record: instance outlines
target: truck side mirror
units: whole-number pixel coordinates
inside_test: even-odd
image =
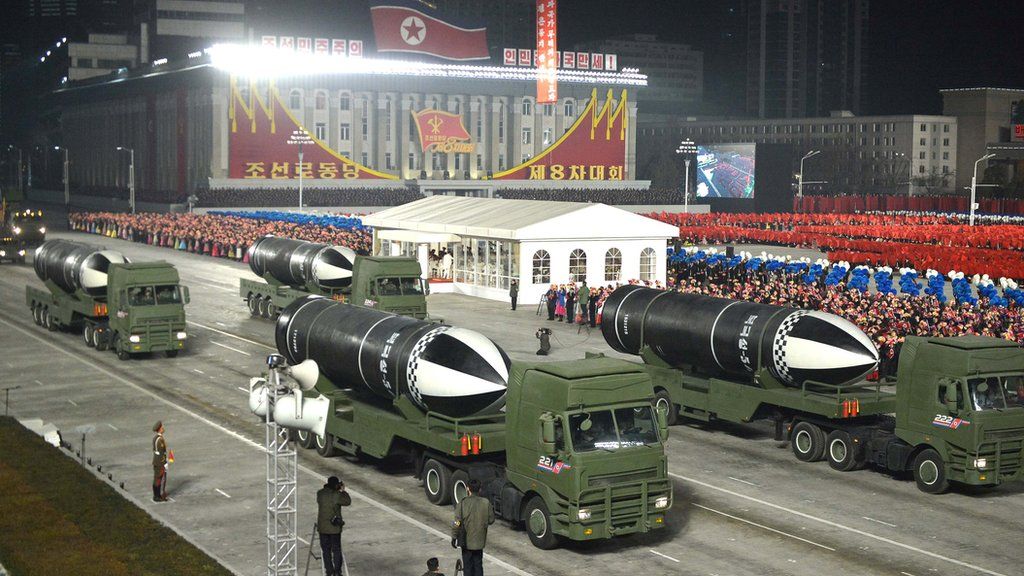
[[[669,435],[668,418],[668,408],[663,403],[659,403],[655,408],[655,413],[660,436],[663,441],[667,440]]]
[[[555,418],[553,414],[547,412],[542,414],[539,418],[541,434],[541,451],[546,455],[552,455],[556,453]]]
[[[181,286],[182,296],[183,303],[188,304],[190,301],[190,297],[189,288],[186,286]]]

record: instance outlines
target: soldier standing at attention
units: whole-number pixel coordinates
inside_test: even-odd
[[[153,500],[157,502],[162,502],[167,500],[167,494],[166,492],[168,453],[166,442],[163,436],[164,428],[161,421],[157,421],[152,430],[156,433],[152,441],[154,478],[153,483]]]

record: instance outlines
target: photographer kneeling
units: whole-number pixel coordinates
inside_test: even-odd
[[[535,334],[535,337],[540,340],[540,347],[536,354],[544,356],[548,355],[551,349],[550,337],[552,333],[550,329],[541,327]]]
[[[323,488],[318,491],[316,495],[318,509],[317,522],[317,529],[323,554],[324,570],[324,576],[342,576],[343,557],[340,536],[345,523],[342,516],[341,507],[350,505],[352,500],[345,490],[344,485],[337,476],[331,476]]]

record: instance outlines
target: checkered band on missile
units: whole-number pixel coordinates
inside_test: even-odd
[[[612,348],[623,353],[640,354],[645,346],[671,367],[691,366],[703,372],[746,376],[764,368],[782,384],[798,387],[808,381],[837,385],[857,380],[875,369],[879,361],[878,351],[868,337],[854,324],[833,314],[691,294],[665,291],[631,285],[618,288],[606,300],[602,314],[602,335]]]

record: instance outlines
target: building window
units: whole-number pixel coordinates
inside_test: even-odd
[[[550,256],[548,252],[544,250],[540,250],[534,253],[532,261],[532,280],[533,284],[550,284],[551,279],[550,270]]]
[[[580,282],[586,279],[587,275],[587,257],[585,252],[581,249],[574,249],[569,256],[569,265],[570,281],[576,282]]]
[[[350,140],[351,136],[350,128],[350,124],[346,123],[342,123],[340,126],[339,135],[339,139],[345,141]]]
[[[315,135],[316,139],[322,141],[326,139],[326,123],[316,123],[315,128]]]
[[[543,130],[543,146],[546,147],[550,145],[552,141],[552,129],[548,128]]]
[[[950,142],[949,138],[943,138],[943,146],[949,146],[949,142]]]
[[[290,92],[289,103],[289,107],[293,110],[298,110],[301,108],[301,104],[302,96],[300,90],[293,90]]]
[[[942,168],[942,173],[945,174],[949,174],[949,166],[947,165],[943,165]]]
[[[919,165],[919,170],[918,170],[920,174],[924,174],[925,172],[925,167],[922,163],[922,165]]]
[[[414,153],[410,152],[408,155],[408,168],[409,170],[413,170],[416,168],[415,155]]]
[[[564,103],[564,116],[571,119],[576,117],[575,102],[572,100],[566,100]]]
[[[461,101],[457,100],[455,100],[450,104],[452,109],[449,111],[455,114],[461,114]]]
[[[499,157],[498,167],[499,171],[501,171],[505,170],[506,164],[505,158],[504,154],[500,154]]]
[[[927,144],[927,139],[925,138],[921,138],[919,141],[919,145],[924,146],[928,145]]]
[[[943,152],[943,160],[949,160],[949,152]]]
[[[483,169],[482,159],[482,155],[478,154],[476,156],[476,168],[478,171],[482,171]]]
[[[315,95],[315,106],[316,110],[325,110],[327,106],[327,96],[326,92],[321,91],[317,91]]]
[[[944,124],[943,127],[943,131],[944,133],[948,133],[950,130],[949,131],[950,126],[948,124]]]
[[[656,279],[657,265],[657,251],[653,248],[645,248],[642,252],[640,258],[640,280],[645,281],[654,282]]]
[[[532,115],[533,103],[528,99],[524,98],[522,101],[522,116],[528,116]]]
[[[522,144],[527,145],[532,143],[532,129],[528,127],[524,127],[522,130]]]
[[[361,119],[361,134],[363,139],[368,139],[368,120],[364,115]]]
[[[921,125],[920,123],[920,132],[926,132],[927,130],[927,125],[922,123]]]
[[[482,114],[477,114],[476,119],[476,126],[475,130],[476,134],[476,138],[478,142],[483,139],[482,134],[482,128],[483,124],[482,119]]]
[[[544,104],[543,109],[543,113],[545,117],[548,117],[553,116],[553,108],[554,108],[552,104]]]
[[[386,153],[385,154],[385,163],[386,169],[390,170],[393,169],[393,162],[392,153],[388,152]]]
[[[503,116],[499,116],[498,125],[498,133],[499,143],[503,144],[505,137],[505,124]]]
[[[364,166],[368,166],[369,161],[368,160],[368,155],[366,152],[362,152],[361,155],[361,164]]]
[[[351,96],[346,93],[342,93],[339,99],[339,110],[346,111],[351,110]]]
[[[615,282],[620,281],[622,264],[622,255],[620,250],[616,248],[611,248],[606,252],[605,259],[605,267],[604,276],[606,282]]]
[[[924,160],[926,159],[926,153],[925,151],[921,151],[920,153],[919,151],[919,159]]]

